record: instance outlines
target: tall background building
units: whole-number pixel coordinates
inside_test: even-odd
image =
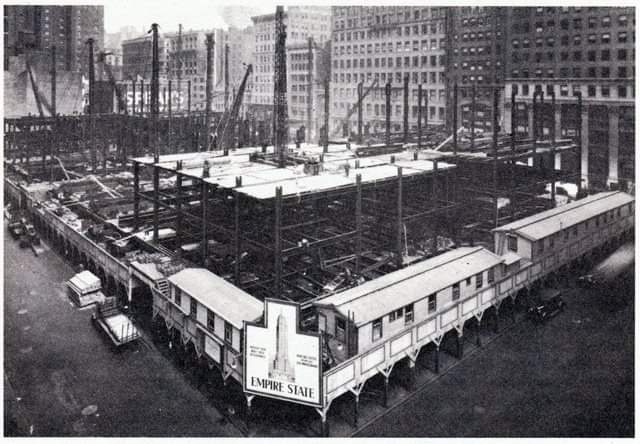
[[[56,46],[57,96],[57,112],[68,114],[75,112],[82,112],[87,91],[82,80],[88,73],[88,48],[86,43],[89,38],[93,38],[96,52],[104,48],[104,14],[102,6],[92,5],[4,5],[4,107],[6,116],[19,116],[39,113],[36,98],[27,70],[28,63],[40,94],[44,97],[50,98],[50,75],[52,59],[52,47]]]
[[[535,92],[542,93],[544,102],[540,113],[543,117],[543,131],[539,137],[548,138],[554,129],[557,138],[580,134],[582,152],[579,159],[557,159],[557,166],[562,166],[562,162],[580,162],[583,184],[590,187],[603,188],[608,186],[627,188],[635,182],[634,154],[635,146],[634,126],[635,76],[635,10],[631,7],[538,7],[534,8],[510,8],[506,10],[507,44],[504,52],[507,78],[506,98],[514,91],[521,110],[513,114],[509,100],[505,101],[506,116],[505,123],[508,132],[512,115],[516,115],[518,132],[533,136],[533,96]],[[556,109],[551,111],[552,95],[555,95]],[[582,109],[578,109],[578,94],[582,99]]]
[[[270,119],[273,106],[275,30],[275,14],[268,14],[253,17],[255,41],[254,45],[254,71],[251,94],[251,112],[260,119]],[[331,8],[327,7],[305,6],[289,6],[285,12],[284,19],[287,35],[286,44],[288,48],[297,48],[308,43],[308,38],[312,38],[317,46],[324,47],[325,43],[331,36]],[[289,115],[291,118],[296,107],[292,108],[292,89],[288,87],[288,107]],[[308,74],[298,73],[295,82],[308,83]],[[287,72],[292,71],[292,58],[287,56]],[[313,113],[322,112],[317,106],[312,111]],[[290,128],[292,132],[298,123],[294,123]],[[307,116],[301,116],[305,121]]]
[[[387,82],[391,83],[392,91],[390,115],[392,132],[401,131],[403,123],[403,88],[405,76],[409,76],[410,101],[409,128],[417,127],[417,107],[418,85],[422,84],[424,93],[428,96],[427,116],[429,124],[442,124],[445,120],[446,97],[445,92],[445,27],[446,9],[437,7],[381,6],[337,6],[332,8],[332,61],[331,106],[331,131],[353,131],[357,124],[357,116],[352,114],[347,128],[341,128],[349,110],[358,101],[357,84],[362,82],[365,90],[376,80],[378,86],[364,99],[363,110],[364,133],[385,131],[386,99],[384,88]]]

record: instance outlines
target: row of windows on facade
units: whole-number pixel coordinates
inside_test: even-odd
[[[333,60],[333,69],[381,68],[394,68],[394,58],[390,58],[360,59]],[[447,63],[444,55],[437,56],[433,55],[431,56],[395,57],[395,68],[408,68],[412,67],[416,68],[423,67],[443,67]]]
[[[584,12],[582,7],[535,7],[537,8],[529,7],[518,7],[512,8],[515,17],[523,18],[528,17],[535,13],[535,16],[550,15],[556,14],[558,12],[565,14],[572,12],[577,14],[578,13]],[[606,12],[612,8],[609,7],[588,7],[585,11],[590,12],[598,11]]]
[[[402,23],[412,20],[443,19],[446,15],[446,9],[439,7],[431,8],[409,9],[411,7],[405,7],[399,6],[400,10],[393,12],[379,14],[379,7],[352,6],[347,8],[336,7],[333,11],[334,22],[337,29],[344,29],[346,24],[347,28],[362,26],[370,26],[375,24]],[[356,16],[351,19],[346,19],[334,20],[344,16]]]
[[[413,303],[394,311],[387,315],[390,323],[399,320],[404,319],[405,326],[411,324],[414,320],[414,312],[413,308],[414,304]],[[375,341],[381,339],[383,335],[383,319],[382,317],[372,321],[372,340]],[[437,293],[427,296],[428,306],[428,313],[431,314],[437,312]],[[460,291],[461,281],[452,285],[452,301],[457,301],[460,297]],[[479,289],[483,287],[483,273],[478,273],[475,277],[475,288]],[[493,284],[495,277],[493,267],[487,272],[487,285]],[[467,286],[472,285],[472,278],[468,277],[465,282]],[[336,330],[338,327],[338,322],[336,322]]]
[[[212,311],[207,309],[203,307],[207,312],[207,329],[212,333],[216,333],[215,324],[215,315]],[[232,343],[232,335],[233,329],[232,325],[225,321],[224,322],[224,339],[230,346]],[[197,315],[199,307],[198,302],[194,298],[190,298],[190,315],[193,319],[197,319]],[[182,298],[181,290],[179,288],[175,288],[175,294],[174,298],[175,302],[178,306],[181,306]]]
[[[594,85],[587,85],[587,97],[596,97],[596,91],[599,86],[600,90],[600,95],[603,97],[610,97],[611,91],[611,87],[608,85],[602,85],[598,86]],[[511,87],[512,90],[517,96],[521,90],[523,96],[528,96],[533,90],[529,84],[522,84],[520,89],[519,84],[512,84]],[[630,89],[634,95],[635,88],[621,85],[617,87],[618,97],[627,97],[629,88]],[[562,97],[569,97],[570,90],[567,84],[561,85],[559,87],[559,95]],[[574,84],[572,87],[572,96],[577,97],[582,92],[581,85]],[[547,96],[551,96],[554,91],[554,85],[546,85],[546,92]],[[541,85],[536,85],[536,89],[542,91]]]
[[[612,34],[609,32],[600,33],[600,38],[598,41],[598,35],[594,33],[588,34],[586,40],[590,45],[601,44],[612,44]],[[534,40],[535,47],[541,48],[546,44],[547,47],[555,47],[556,40],[556,36],[549,36],[545,38],[539,37]],[[621,31],[617,33],[617,43],[627,43],[629,40],[629,33],[626,31]],[[583,44],[583,35],[574,35],[572,40],[574,46],[579,46]],[[560,38],[560,42],[561,46],[569,46],[570,39],[570,35],[562,35]],[[522,40],[522,49],[531,48],[531,40],[526,38]],[[521,45],[519,39],[512,39],[512,49],[519,49]],[[631,41],[635,43],[635,33],[631,33]]]
[[[355,45],[348,45],[334,46],[333,55],[336,56],[356,54],[363,54],[394,53],[394,42],[380,42],[374,43]],[[395,52],[404,52],[438,50],[444,50],[446,46],[446,39],[429,39],[431,40],[395,41]]]
[[[386,116],[386,104],[374,104],[368,103],[363,109],[364,116],[372,116],[379,117]],[[428,117],[435,120],[437,111],[440,119],[444,119],[444,115],[445,107],[428,106]],[[344,103],[346,102],[334,102],[333,108],[337,111],[340,110],[347,110],[354,106],[352,102]],[[403,106],[401,105],[390,106],[390,117],[394,116],[399,117],[403,116]],[[418,106],[412,106],[411,109],[410,116],[417,119],[418,113]],[[443,96],[441,100],[445,99]],[[424,110],[427,107],[423,107]]]
[[[512,33],[530,33],[532,28],[538,33],[553,31],[545,28],[556,28],[556,22],[554,19],[550,19],[545,22],[541,20],[537,21],[533,24],[528,21],[521,22],[516,20],[512,25]],[[587,28],[592,29],[597,28],[599,23],[603,27],[610,27],[612,24],[611,16],[605,16],[598,19],[598,17],[593,16],[587,18]],[[629,23],[629,18],[626,14],[618,15],[617,22],[619,26],[626,27]],[[572,19],[573,25],[571,29],[578,30],[583,29],[583,19],[579,17]],[[561,30],[570,30],[570,19],[562,19],[559,23]],[[635,25],[635,18],[633,22]]]
[[[567,67],[560,68],[559,73],[559,78],[582,78],[584,73],[584,78],[598,78],[609,79],[612,75],[612,70],[610,66],[593,67],[589,67],[584,70],[580,66],[576,66],[571,69]],[[613,71],[618,79],[626,79],[633,75],[635,67],[629,68],[625,66],[620,66]],[[552,68],[548,68],[544,72],[542,68],[537,68],[533,71],[534,77],[539,78],[545,77],[554,79],[556,71]],[[530,72],[527,68],[521,71],[514,68],[511,72],[511,78],[530,78]]]
[[[536,242],[538,253],[544,253],[545,248],[553,249],[556,242],[560,243],[569,241],[572,238],[578,238],[579,234],[579,230],[580,226],[584,232],[592,228],[598,228],[602,225],[613,222],[617,218],[621,218],[621,207],[607,212],[594,217],[584,222],[572,226],[559,231],[553,235],[540,240]],[[509,250],[516,252],[518,251],[518,247],[517,237],[512,235],[507,236]],[[627,204],[628,214],[632,214],[633,210],[633,204]]]
[[[367,41],[373,39],[383,38],[417,36],[423,36],[435,34],[443,34],[445,27],[444,21],[439,21],[435,23],[409,26],[402,27],[398,27],[393,30],[389,28],[381,29],[372,29],[357,31],[336,32],[334,29],[332,40],[335,42],[354,41],[362,40]]]
[[[415,85],[420,83],[427,84],[445,84],[444,72],[427,72],[424,71],[420,72],[402,73],[404,72],[388,73],[383,72],[381,73],[352,73],[354,74],[347,73],[333,74],[333,81],[336,83],[347,83],[370,82],[375,81],[386,83],[403,84],[405,76],[409,76],[409,83]],[[437,75],[438,81],[436,81],[436,76]]]
[[[463,27],[474,27],[478,26],[479,27],[487,25],[488,26],[493,26],[495,22],[495,18],[490,15],[481,15],[483,16],[464,17],[460,18],[460,25]]]
[[[587,85],[587,97],[598,97],[597,92],[598,88],[600,91],[600,97],[608,98],[611,97],[611,91],[616,90],[617,94],[616,98],[622,98],[633,97],[636,89],[621,85],[612,87],[608,85]],[[560,97],[569,97],[569,85],[560,85]],[[526,96],[529,95],[529,85],[522,85],[522,94]],[[575,98],[581,90],[579,86],[573,86],[573,95]],[[518,90],[517,85],[513,85],[512,88],[515,87],[516,95]]]
[[[599,51],[600,58],[598,58],[598,51],[594,50],[586,51],[586,61],[592,62],[601,61],[612,61],[611,52],[609,49]],[[570,52],[559,52],[559,61],[572,61],[579,62],[583,61],[583,51],[573,51],[570,58]],[[542,52],[533,53],[533,60],[537,63],[548,62],[552,62],[556,61],[556,53],[552,52],[543,53]],[[635,60],[635,53],[624,48],[623,48],[613,52],[615,53],[617,61],[626,61],[629,57],[629,53],[631,53],[631,60]],[[531,53],[516,52],[512,54],[512,61],[515,63],[531,61]]]
[[[353,97],[355,99],[357,96],[357,88],[335,88],[334,86],[332,92],[334,99],[341,99]],[[423,97],[435,100],[438,93],[440,100],[445,99],[445,89],[431,89],[423,88]],[[378,100],[386,100],[386,96],[383,88],[378,87],[373,89],[367,97],[367,99]],[[403,98],[403,90],[399,89],[393,89],[391,92],[391,101],[400,100]],[[418,88],[410,88],[410,97],[413,101],[418,99]]]
[[[464,46],[460,48],[454,46],[452,53],[454,57],[465,56],[478,56],[491,55],[493,52],[493,48],[491,44],[487,46]],[[500,55],[502,50],[501,45],[496,45],[496,49],[495,53]]]

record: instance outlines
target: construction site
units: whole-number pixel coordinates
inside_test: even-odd
[[[534,90],[532,103],[519,102],[519,96],[496,84],[468,87],[452,85],[452,124],[432,126],[427,119],[427,96],[420,86],[417,104],[409,100],[409,77],[404,83],[402,132],[391,132],[391,83],[386,84],[386,131],[369,133],[362,110],[375,83],[368,88],[358,84],[358,95],[342,125],[330,129],[329,77],[325,85],[324,123],[316,140],[308,140],[303,129],[290,127],[287,112],[286,29],[282,21],[283,7],[276,8],[276,43],[274,53],[274,102],[270,118],[258,121],[242,107],[253,67],[247,64],[239,87],[221,114],[212,111],[213,83],[207,76],[205,110],[173,109],[171,79],[161,92],[159,74],[158,24],[150,25],[153,38],[149,103],[126,105],[124,87],[110,77],[108,98],[115,112],[101,113],[94,71],[111,72],[103,56],[88,43],[89,98],[86,114],[58,114],[55,64],[45,88],[31,75],[30,83],[40,116],[4,118],[5,215],[15,223],[34,226],[26,242],[37,252],[41,238],[75,267],[92,272],[100,279],[104,293],[115,298],[117,306],[149,320],[162,313],[154,298],[170,296],[171,277],[188,268],[205,269],[261,302],[275,299],[298,305],[302,331],[318,331],[316,302],[459,248],[480,246],[495,253],[494,229],[603,190],[583,188],[581,165],[582,96],[564,102],[561,132],[553,120],[557,99]],[[475,106],[476,88],[493,97],[491,132],[477,128]],[[207,74],[212,68],[213,34],[207,35]],[[409,112],[417,105],[417,128],[409,127]],[[513,111],[508,120],[499,112],[506,104]],[[219,365],[235,364],[234,357],[224,357]],[[160,111],[161,95],[169,98]]]

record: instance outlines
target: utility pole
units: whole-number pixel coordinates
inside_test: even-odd
[[[274,150],[277,157],[278,167],[282,169],[285,165],[285,154],[288,132],[287,90],[286,49],[286,28],[284,24],[284,10],[283,6],[277,6],[276,11],[275,23],[276,37],[274,63]]]
[[[225,84],[224,97],[224,109],[227,113],[229,106],[229,45],[225,43],[225,48],[224,71]]]
[[[212,98],[212,85],[213,63],[214,39],[214,34],[209,32],[206,36],[206,99],[205,122],[205,150],[209,151],[210,122],[210,114]]]
[[[308,61],[307,80],[308,78],[307,87],[307,128],[305,136],[306,141],[311,141],[311,136],[313,120],[312,121],[313,98],[313,38],[309,36],[308,41]]]
[[[94,135],[95,129],[94,106],[94,91],[95,87],[94,68],[94,46],[93,48],[94,41],[91,37],[87,41],[89,48],[89,97],[88,110],[90,122],[90,138],[91,160],[93,173],[96,174],[97,164],[97,156]]]

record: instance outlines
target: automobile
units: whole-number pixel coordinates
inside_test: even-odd
[[[528,309],[528,315],[531,320],[538,323],[541,323],[563,311],[566,307],[566,304],[562,298],[560,290],[543,290],[543,292],[538,299],[537,303]]]

